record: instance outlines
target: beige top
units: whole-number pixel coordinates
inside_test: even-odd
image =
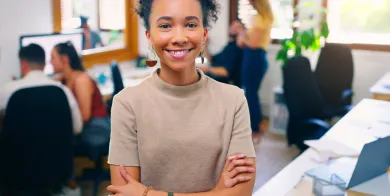
[[[112,110],[110,150],[108,164],[130,166],[140,166],[142,183],[147,186],[152,186],[157,190],[187,193],[209,191],[214,187],[223,168],[228,155],[242,153],[249,157],[256,157],[252,141],[248,106],[242,90],[236,87],[218,82],[208,77],[198,70],[201,78],[198,82],[187,86],[174,86],[166,83],[160,79],[156,71],[139,85],[134,87],[128,87],[115,96]]]
[[[265,18],[259,14],[253,16],[251,24],[251,29],[250,27],[249,32],[253,29],[259,29],[261,30],[261,34],[255,36],[260,36],[260,41],[255,45],[259,48],[268,49],[271,42],[271,36],[272,24],[272,20]]]

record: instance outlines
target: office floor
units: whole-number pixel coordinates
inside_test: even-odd
[[[298,150],[295,148],[288,148],[286,144],[286,138],[283,136],[277,135],[267,132],[266,132],[262,138],[260,144],[256,146],[257,162],[257,166],[256,181],[254,191],[258,189],[263,185],[283,168],[292,161],[294,157],[298,154]],[[84,183],[80,184],[82,190],[83,196],[89,196],[92,192],[92,188],[93,184],[89,182]],[[109,185],[109,181],[102,184],[101,189],[99,196],[107,196],[108,194],[104,189]]]

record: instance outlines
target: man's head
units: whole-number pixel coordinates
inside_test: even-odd
[[[244,28],[243,24],[238,20],[234,20],[231,24],[229,30],[229,34],[232,36],[234,36],[240,33]]]
[[[29,71],[34,70],[43,70],[45,66],[45,53],[44,49],[40,46],[36,44],[31,44],[29,45],[21,48],[19,52],[19,56],[21,67],[22,76],[25,76]]]
[[[84,16],[80,16],[81,28],[85,29],[89,29],[88,21],[88,17]]]

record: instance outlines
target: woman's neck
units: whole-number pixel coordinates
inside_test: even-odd
[[[75,70],[74,72],[73,70],[69,68],[70,69],[64,69],[63,74],[63,76],[66,81],[70,81],[74,75]]]
[[[195,65],[182,70],[183,71],[176,71],[172,69],[168,66],[161,63],[161,67],[159,75],[160,79],[169,84],[177,86],[184,86],[189,85],[195,83],[199,80],[199,76],[197,71],[196,70]]]

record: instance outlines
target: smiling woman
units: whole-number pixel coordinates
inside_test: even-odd
[[[242,90],[236,87],[214,81],[195,67],[195,59],[203,53],[207,40],[210,23],[217,20],[218,6],[215,0],[142,0],[139,5],[138,13],[143,20],[146,28],[146,36],[149,44],[159,58],[161,67],[139,85],[134,87],[127,88],[115,96],[112,108],[112,131],[109,156],[109,163],[111,167],[112,186],[108,186],[108,191],[114,194],[130,196],[146,195],[151,196],[160,196],[173,195],[174,191],[176,196],[204,196],[247,196],[251,195],[255,178],[255,154],[252,141],[248,106]]]

